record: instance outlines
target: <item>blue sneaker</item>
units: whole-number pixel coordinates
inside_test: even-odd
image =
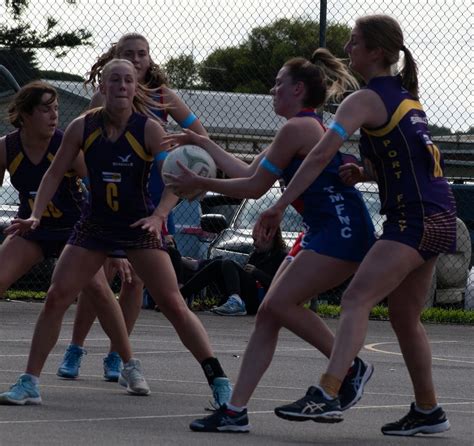
[[[214,379],[213,384],[210,386],[212,390],[213,394],[214,400],[211,405],[215,410],[219,409],[221,406],[229,402],[231,398],[232,392],[232,387],[231,383],[229,379],[225,377],[219,377]]]
[[[211,309],[211,312],[224,316],[243,316],[247,314],[245,304],[241,299],[237,299],[232,296],[222,305]]]
[[[0,394],[0,404],[9,405],[39,405],[42,401],[39,390],[39,386],[33,383],[30,376],[25,374],[22,374],[14,385],[11,386],[9,391]]]
[[[86,350],[78,345],[70,344],[67,348],[64,355],[63,361],[59,367],[57,371],[57,376],[64,378],[73,379],[77,378],[79,375],[79,369],[81,365],[81,360],[83,355],[87,354]]]
[[[112,382],[118,382],[123,366],[122,361],[119,355],[115,352],[111,352],[103,359],[104,375],[104,380]]]

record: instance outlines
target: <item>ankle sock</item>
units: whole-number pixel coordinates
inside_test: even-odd
[[[226,402],[226,407],[230,410],[234,412],[239,413],[245,410],[246,408],[246,406],[241,407],[232,405],[233,404],[227,403]]]
[[[415,410],[420,413],[427,415],[428,415],[434,412],[439,407],[437,404],[433,407],[432,405],[429,409],[424,408],[420,408],[415,402]]]
[[[28,376],[34,385],[39,385],[39,377],[36,376],[29,373],[24,373],[23,376]]]
[[[323,394],[331,399],[337,398],[342,381],[332,375],[324,373],[321,377],[319,384],[319,386],[323,392]]]

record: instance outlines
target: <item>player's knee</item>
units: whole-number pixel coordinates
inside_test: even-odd
[[[173,323],[178,323],[185,322],[189,317],[190,311],[181,295],[179,293],[175,293],[171,298],[171,296],[165,299],[160,299],[157,304],[161,312],[169,319],[173,321]]]
[[[278,321],[280,321],[285,312],[283,308],[273,302],[268,301],[264,300],[260,306],[257,313],[256,324],[263,325],[263,324],[268,325],[278,325]]]
[[[74,296],[67,292],[67,289],[59,285],[52,284],[48,290],[47,297],[45,303],[45,311],[59,313],[64,313],[74,300]]]

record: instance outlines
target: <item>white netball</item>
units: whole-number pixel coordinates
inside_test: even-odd
[[[178,161],[198,175],[209,178],[216,178],[216,165],[213,159],[205,150],[198,146],[194,145],[182,145],[168,153],[168,155],[163,163],[162,170],[162,174],[167,173],[175,175],[180,175],[182,171],[176,161]],[[163,177],[165,184],[169,181],[164,175]],[[192,195],[196,195],[200,191],[195,191]],[[180,197],[189,199],[189,196],[182,196]]]

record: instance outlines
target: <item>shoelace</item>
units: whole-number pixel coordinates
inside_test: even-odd
[[[115,356],[110,356],[106,358],[106,365],[111,369],[117,370],[120,368],[120,364],[121,360],[120,358],[114,355]]]
[[[144,382],[144,378],[143,377],[140,369],[136,366],[133,366],[129,368],[128,367],[127,372],[128,376],[130,381],[137,382]]]
[[[82,354],[71,351],[66,351],[65,358],[64,362],[67,367],[71,367],[76,361],[76,357],[77,358],[83,355]]]

